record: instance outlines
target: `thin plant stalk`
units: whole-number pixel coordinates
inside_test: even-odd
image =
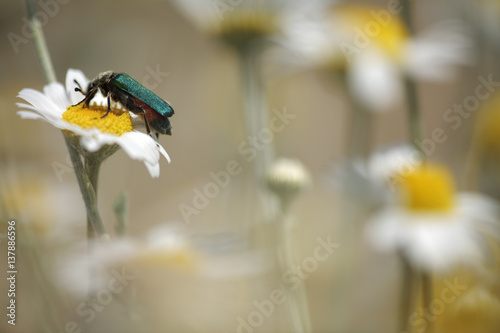
[[[429,296],[428,293],[429,289],[432,290],[426,274],[416,274],[410,265],[407,258],[402,253],[400,256],[403,267],[403,271],[401,291],[401,305],[400,330],[405,331],[408,327],[409,316],[415,301],[413,296],[418,294],[418,287],[421,281],[422,287],[424,305]],[[419,107],[417,87],[413,78],[405,77],[405,87],[408,106],[408,120],[410,141],[414,147],[421,155],[422,161],[426,161],[426,154],[418,144],[422,139],[424,131]],[[413,21],[412,0],[401,0],[402,10],[402,17],[411,36],[414,35],[415,29]]]
[[[348,165],[345,166],[348,173],[342,177],[340,186],[343,192],[339,214],[339,220],[344,222],[340,225],[342,238],[350,240],[343,245],[343,254],[335,272],[336,285],[334,299],[344,300],[340,303],[334,305],[332,327],[335,332],[345,331],[349,325],[349,292],[352,286],[353,276],[355,272],[359,250],[355,245],[361,233],[361,222],[365,216],[368,202],[359,200],[369,183],[352,169],[353,163],[360,163],[364,165],[369,157],[370,151],[371,125],[372,115],[350,92],[345,74],[341,78],[352,109],[351,115],[350,134],[347,149]]]
[[[417,86],[414,80],[406,76],[405,81],[405,87],[408,106],[408,114],[409,130],[411,142],[414,147],[420,154],[424,162],[426,157],[426,156],[422,148],[417,143],[422,141],[423,133],[423,127],[419,107]],[[412,0],[402,0],[401,2],[402,10],[401,15],[410,35],[414,35],[415,29],[413,19]]]
[[[64,135],[79,186],[85,205],[87,213],[88,229],[87,227],[88,235],[92,237],[95,233],[99,239],[106,240],[110,238],[106,231],[97,206],[97,195],[94,186],[91,182],[95,182],[95,187],[97,187],[97,176],[100,163],[89,168],[92,174],[89,178],[88,170],[85,168],[80,155],[75,148],[76,143],[73,142],[79,139],[77,138],[69,136],[72,134],[64,133]],[[89,231],[91,228],[93,231]]]
[[[418,103],[418,97],[416,84],[411,78],[406,78],[405,83],[408,105],[408,120],[411,142],[413,146],[420,154],[423,161],[425,161],[426,157],[425,153],[421,147],[422,146],[417,143],[422,142],[423,127]]]
[[[415,303],[419,288],[418,278],[419,276],[411,266],[406,257],[401,253],[400,255],[402,267],[402,285],[400,297],[400,308],[398,328],[399,328],[398,332],[409,332],[409,319]]]
[[[54,69],[48,49],[45,39],[41,24],[37,18],[36,15],[37,12],[36,5],[33,0],[25,0],[26,8],[30,27],[33,31],[35,47],[39,58],[42,70],[47,82],[49,84],[57,81]]]
[[[422,299],[424,307],[425,308],[430,306],[432,302],[433,292],[433,283],[432,278],[429,274],[425,273],[421,273],[422,289]],[[434,333],[434,328],[433,321],[428,321],[426,326],[425,333]]]
[[[280,269],[280,276],[291,269],[295,266],[295,261],[293,251],[293,243],[292,238],[294,227],[293,219],[289,212],[289,204],[285,202],[282,202],[279,218],[277,225],[278,247],[277,252]],[[292,321],[292,325],[295,333],[311,333],[312,331],[307,296],[304,283],[301,279],[298,283],[296,290],[290,290],[290,288],[284,286],[287,302]]]
[[[265,101],[265,97],[263,85],[260,76],[260,69],[258,65],[258,49],[250,48],[240,52],[242,87],[244,102],[244,110],[246,117],[247,132],[249,136],[258,138],[261,131],[268,127],[268,110]],[[254,181],[257,186],[257,202],[262,211],[257,213],[258,218],[263,217],[268,220],[272,217],[275,210],[274,200],[263,187],[264,179],[274,159],[274,149],[273,142],[263,144],[262,150],[258,151],[254,161]]]

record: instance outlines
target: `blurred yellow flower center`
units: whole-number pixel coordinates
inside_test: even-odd
[[[230,45],[240,49],[246,47],[251,43],[266,36],[273,34],[277,31],[275,16],[269,13],[257,11],[238,11],[234,11],[226,14],[223,19],[210,29],[213,34],[219,37]]]
[[[199,260],[197,254],[193,251],[189,249],[185,249],[182,251],[173,252],[153,250],[146,251],[137,257],[134,261],[136,265],[143,267],[169,267],[174,268],[186,269],[190,270],[195,268]]]
[[[81,106],[83,105],[69,106],[62,116],[62,119],[68,122],[79,126],[83,128],[96,128],[101,131],[119,136],[127,132],[130,132],[133,128],[131,115],[127,112],[123,112],[112,109],[106,117],[100,118],[105,115],[107,111],[107,106],[99,106],[93,105],[86,107]]]
[[[452,208],[454,203],[454,193],[455,191],[453,182],[448,170],[440,166],[427,164],[418,167],[411,172],[402,176],[402,185],[404,192],[407,207],[412,210],[421,211],[446,211]]]
[[[348,65],[346,56],[354,55],[365,51],[366,48],[376,46],[389,57],[394,61],[398,63],[402,62],[404,58],[404,45],[409,37],[409,33],[404,23],[398,15],[393,15],[389,11],[360,5],[339,5],[333,7],[329,14],[333,27],[338,30],[331,33],[342,35],[343,42],[338,44],[340,45],[344,54],[340,57],[334,57],[334,59],[325,59],[325,65],[331,67],[341,68]]]

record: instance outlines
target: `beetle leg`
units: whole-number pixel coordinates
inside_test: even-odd
[[[102,118],[106,117],[109,113],[111,110],[111,92],[108,92],[107,97],[107,106],[108,106],[106,114],[101,117]]]
[[[149,125],[149,124],[145,116],[145,113],[144,112],[141,114],[145,124],[146,130],[148,135],[151,135],[151,131]]]

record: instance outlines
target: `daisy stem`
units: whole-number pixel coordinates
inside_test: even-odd
[[[257,63],[258,50],[250,49],[240,52],[242,87],[244,97],[244,109],[246,116],[247,134],[252,137],[258,138],[260,131],[268,127],[268,121],[267,106],[264,100],[264,91],[261,79],[259,73],[259,67]],[[273,142],[263,144],[262,150],[257,153],[254,162],[254,179],[258,187],[257,191],[259,205],[265,218],[270,218],[275,210],[273,198],[264,191],[261,186],[264,178],[270,167],[274,158],[274,151]]]
[[[64,133],[65,139],[77,179],[87,212],[88,229],[88,236],[93,236],[93,232],[101,239],[105,240],[109,239],[109,235],[107,234],[99,213],[97,206],[97,197],[94,186],[92,183],[93,181],[97,187],[97,182],[98,166],[92,166],[91,169],[92,176],[89,176],[88,171],[83,165],[80,154],[75,149],[72,140],[77,140],[79,139],[69,137],[70,134]],[[90,225],[92,226],[93,231],[94,232],[89,231]]]
[[[349,93],[349,96],[353,110],[351,124],[351,136],[349,142],[349,147],[348,156],[353,160],[360,158],[364,161],[368,158],[370,152],[369,141],[371,130],[371,113],[364,107]]]
[[[424,307],[425,308],[430,307],[432,302],[433,293],[433,289],[432,278],[429,274],[425,273],[421,273],[422,291],[422,300]],[[434,332],[434,328],[433,321],[429,320],[426,327],[425,333],[432,333]]]
[[[98,177],[101,161],[94,159],[84,158],[84,167],[89,181],[95,195],[95,203],[92,204],[96,206],[95,209],[97,212],[97,191]],[[94,225],[96,224],[90,220],[90,216],[88,216],[87,221],[87,236],[89,240],[95,237],[95,231],[97,230]],[[98,211],[96,216],[99,216]],[[102,233],[104,228],[102,228],[101,233]],[[100,224],[102,225],[102,220]]]
[[[36,6],[33,0],[26,0],[26,8],[28,16],[29,23],[31,28],[33,32],[33,37],[37,53],[40,61],[41,67],[47,82],[49,84],[57,81],[54,69],[45,39],[43,31],[40,22],[36,16],[37,11]]]
[[[410,34],[413,35],[414,33],[414,28],[412,16],[412,10],[411,6],[412,4],[412,0],[401,0],[400,3],[402,7],[402,11],[401,14],[402,18],[406,25]]]
[[[413,145],[420,154],[424,162],[426,156],[423,150],[418,143],[421,142],[423,135],[423,127],[419,110],[417,86],[414,80],[406,76],[405,81],[405,87],[408,106],[408,115],[410,138]],[[414,35],[414,27],[412,13],[412,0],[401,0],[402,10],[402,16],[410,35]]]
[[[414,147],[420,154],[423,161],[425,161],[426,157],[425,153],[421,147],[422,146],[417,143],[422,142],[423,132],[423,127],[419,110],[418,102],[417,89],[415,82],[411,78],[406,78],[405,82],[408,104],[408,115],[410,138],[412,143]]]
[[[418,286],[416,279],[416,275],[410,264],[404,255],[405,254],[400,255],[402,266],[402,283],[401,294],[400,307],[399,328],[398,332],[409,332],[408,326],[409,324],[409,320],[414,300],[414,295],[416,295]]]
[[[294,226],[293,220],[289,212],[289,202],[282,199],[281,212],[278,224],[278,229],[277,233],[278,237],[278,243],[277,254],[281,272],[280,277],[287,272],[291,271],[295,267],[294,263],[293,246],[292,237]],[[294,291],[287,287],[282,287],[285,291],[288,306],[291,316],[293,328],[295,333],[312,333],[307,296],[304,284],[302,280],[299,280]]]

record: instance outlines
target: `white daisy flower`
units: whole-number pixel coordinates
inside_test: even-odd
[[[295,7],[302,6],[301,1],[295,0],[240,0],[236,1],[200,0],[173,0],[174,4],[189,18],[202,29],[226,42],[230,45],[235,46],[239,49],[246,48],[249,44],[253,44],[258,41],[275,34],[279,31],[283,13]],[[319,1],[315,0],[310,2]]]
[[[287,48],[299,63],[337,73],[345,73],[348,85],[354,96],[371,111],[384,111],[389,109],[402,99],[404,90],[404,79],[405,75],[418,79],[431,80],[448,80],[453,76],[455,65],[467,64],[471,59],[468,50],[470,42],[463,34],[463,24],[456,22],[445,22],[434,27],[423,33],[411,38],[404,24],[398,16],[388,11],[364,6],[340,5],[332,7],[326,2],[321,6],[312,6],[310,10],[295,12],[289,15],[285,29]]]
[[[419,151],[409,144],[398,144],[400,145],[391,146],[387,148],[376,151],[367,162],[366,169],[366,176],[376,183],[383,186],[384,188],[388,188],[392,191],[396,190],[397,185],[405,174],[411,172],[422,164],[422,158]]]
[[[156,275],[162,272],[178,272],[186,275],[194,275],[212,280],[229,279],[247,276],[258,275],[270,267],[270,263],[264,260],[264,256],[241,248],[242,241],[227,234],[223,234],[209,237],[205,235],[198,237],[190,234],[181,224],[169,223],[151,229],[143,239],[124,238],[107,242],[95,243],[89,256],[85,250],[88,244],[81,244],[63,254],[56,262],[56,266],[54,270],[56,277],[67,290],[77,295],[84,295],[90,290],[96,291],[105,287],[113,270],[126,267],[132,272],[138,272],[142,277],[149,274]],[[86,272],[90,271],[94,272],[93,285],[89,286]]]
[[[455,193],[452,179],[447,169],[427,163],[419,165],[402,176],[401,186],[402,202],[389,204],[378,212],[368,223],[366,233],[369,240],[379,249],[385,251],[393,251],[402,253],[413,266],[422,270],[436,272],[446,272],[460,265],[478,268],[487,260],[488,250],[485,246],[487,237],[493,237],[500,241],[500,224],[499,217],[500,209],[496,202],[482,195],[471,193]]]
[[[77,81],[81,87],[85,87],[89,81],[80,70],[69,69],[66,78],[66,87],[59,83],[53,83],[45,86],[43,93],[29,88],[21,90],[18,96],[30,104],[16,103],[21,108],[25,110],[17,112],[24,119],[38,119],[43,120],[62,130],[71,132],[80,138],[80,145],[89,152],[95,152],[105,145],[118,145],[132,158],[143,162],[153,178],[159,177],[160,170],[159,165],[160,153],[170,162],[170,158],[164,148],[148,135],[137,130],[141,125],[133,121],[134,118],[127,112],[115,108],[104,118],[100,118],[107,110],[106,99],[98,93],[94,100],[94,104],[87,108],[80,106],[73,106],[80,102],[83,98],[82,94],[74,90]]]

